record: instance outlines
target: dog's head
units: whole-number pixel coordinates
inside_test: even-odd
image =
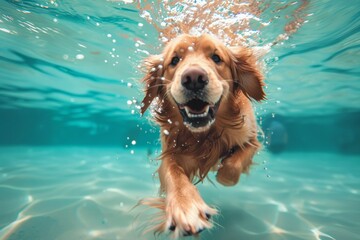
[[[196,132],[207,131],[216,119],[216,114],[223,99],[227,99],[229,95],[237,96],[240,92],[252,99],[259,101],[265,98],[265,94],[262,89],[263,85],[261,73],[257,70],[256,60],[251,51],[247,48],[241,47],[228,48],[216,39],[208,35],[203,35],[199,37],[184,34],[168,43],[161,55],[153,55],[146,59],[147,71],[143,80],[146,85],[146,94],[142,104],[141,113],[144,113],[154,98],[157,97],[162,100],[171,102],[178,110],[182,117],[184,125],[186,125],[190,131]]]

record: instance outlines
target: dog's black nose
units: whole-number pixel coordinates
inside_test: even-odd
[[[186,89],[194,91],[200,90],[204,88],[208,83],[209,81],[207,73],[202,68],[196,67],[192,67],[184,71],[181,77],[181,83]]]

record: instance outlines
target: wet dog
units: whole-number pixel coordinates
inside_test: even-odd
[[[191,235],[195,235],[207,228],[212,228],[211,216],[217,213],[216,209],[208,206],[204,201],[193,183],[204,179],[210,170],[217,171],[216,180],[226,186],[235,185],[239,180],[240,174],[248,172],[253,157],[261,145],[257,139],[257,126],[252,107],[251,100],[261,101],[265,98],[263,77],[257,66],[255,57],[250,49],[243,47],[227,47],[218,40],[208,35],[203,35],[198,37],[184,34],[169,42],[161,54],[148,57],[145,61],[145,69],[146,73],[143,79],[145,86],[145,96],[142,102],[142,114],[154,101],[153,117],[160,126],[162,147],[161,164],[158,170],[161,185],[160,190],[165,198],[145,199],[140,203],[161,209],[164,214],[160,222],[154,229],[159,232],[172,231],[175,237]]]

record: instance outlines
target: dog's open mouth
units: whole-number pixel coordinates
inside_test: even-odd
[[[217,103],[213,104],[204,101],[197,98],[195,98],[191,100],[184,104],[179,104],[179,108],[185,124],[186,125],[191,128],[191,129],[196,131],[196,129],[201,130],[211,125],[215,120],[216,113],[220,102],[220,99]]]

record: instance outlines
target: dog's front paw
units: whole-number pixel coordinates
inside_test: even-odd
[[[194,186],[191,186],[192,190],[187,189],[187,193],[176,193],[168,195],[166,201],[166,219],[165,228],[173,232],[174,237],[189,236],[198,234],[204,230],[212,227],[211,216],[217,214],[216,210],[210,207],[204,202]]]

